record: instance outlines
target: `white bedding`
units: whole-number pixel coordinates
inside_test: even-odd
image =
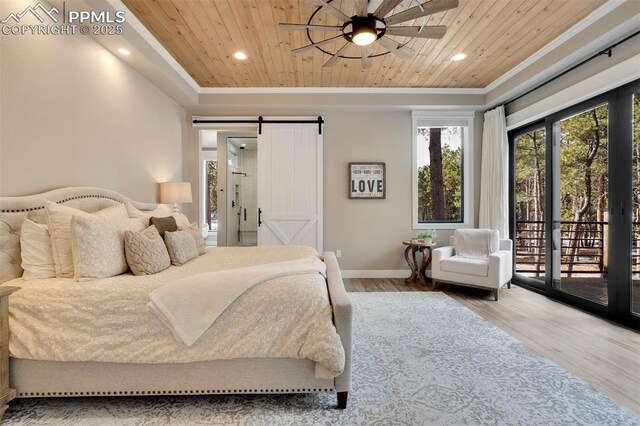
[[[309,247],[209,248],[206,254],[180,267],[173,266],[158,274],[146,276],[123,275],[78,283],[69,277],[29,280],[15,279],[4,284],[23,288],[10,297],[10,355],[15,358],[56,361],[87,361],[133,363],[181,363],[221,359],[270,357],[279,358],[307,358],[316,362],[316,377],[329,378],[339,375],[344,367],[344,351],[332,321],[332,313],[325,279],[317,273],[282,277],[266,282],[247,291],[222,313],[208,331],[190,347],[185,347],[148,308],[149,293],[165,284],[193,274],[289,260],[318,254]]]

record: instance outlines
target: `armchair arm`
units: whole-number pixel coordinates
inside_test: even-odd
[[[443,246],[445,247],[436,248],[432,250],[432,256],[431,269],[432,277],[436,278],[441,271],[440,266],[440,262],[444,259],[451,257],[455,254],[453,246]]]
[[[497,284],[498,287],[504,284],[512,278],[512,251],[501,250],[496,252],[495,252],[489,256],[489,281]]]

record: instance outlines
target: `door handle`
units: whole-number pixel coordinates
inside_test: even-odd
[[[247,210],[245,207],[244,212],[244,221],[248,220],[247,219]]]
[[[262,210],[259,207],[258,210],[258,227],[260,227],[262,222],[261,219]]]
[[[232,200],[232,208],[235,208],[235,202],[236,201]]]

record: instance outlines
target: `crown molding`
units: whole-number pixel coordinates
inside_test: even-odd
[[[254,87],[232,88],[223,88],[201,87],[199,93],[202,94],[445,94],[468,95],[482,95],[486,94],[485,89],[481,88],[391,88],[369,87]]]
[[[180,64],[175,59],[161,43],[157,40],[137,17],[126,6],[121,0],[106,0],[109,5],[116,10],[121,10],[125,11],[126,17],[126,22],[164,59],[167,63],[195,92],[199,94],[202,88]]]
[[[623,4],[627,0],[610,0],[604,4],[568,30],[563,33],[536,52],[507,72],[492,82],[484,88],[485,94],[495,89],[499,86],[507,81],[562,45],[600,19]]]
[[[127,15],[127,22],[166,62],[198,95],[235,94],[389,94],[436,95],[481,95],[485,96],[553,51],[629,0],[610,0],[552,41],[485,87],[467,88],[391,88],[369,87],[212,87],[201,87],[124,4],[121,0],[104,0],[116,10],[124,10]],[[514,96],[538,84],[549,76],[541,74],[524,82],[513,89],[490,102],[486,102],[484,106],[488,108],[509,96]],[[550,72],[569,66],[571,61],[575,59],[573,55],[569,55],[565,60],[557,63]],[[608,39],[622,34],[629,28],[621,27],[606,34]],[[596,45],[596,40],[588,46]]]

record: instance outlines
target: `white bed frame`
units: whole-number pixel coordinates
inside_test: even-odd
[[[334,323],[345,350],[345,367],[343,373],[333,379],[319,379],[315,377],[315,363],[309,359],[277,358],[237,359],[177,364],[151,364],[39,361],[9,358],[9,385],[16,389],[16,397],[51,397],[161,395],[224,394],[337,392],[338,408],[346,408],[348,393],[351,383],[351,344],[352,308],[343,283],[337,260],[332,252],[326,252],[322,255],[327,267],[327,283],[334,314]],[[0,237],[7,233],[16,235],[25,216],[42,214],[45,199],[91,212],[120,203],[128,202],[142,210],[156,209],[157,204],[135,202],[116,192],[104,189],[85,187],[71,187],[23,197],[0,197]],[[0,268],[13,274],[7,278],[4,272],[0,282],[19,276],[21,269],[16,264],[19,255],[19,241],[15,246],[15,238],[0,238]],[[10,286],[20,286],[18,280],[6,282]],[[8,347],[5,340],[1,346]]]

